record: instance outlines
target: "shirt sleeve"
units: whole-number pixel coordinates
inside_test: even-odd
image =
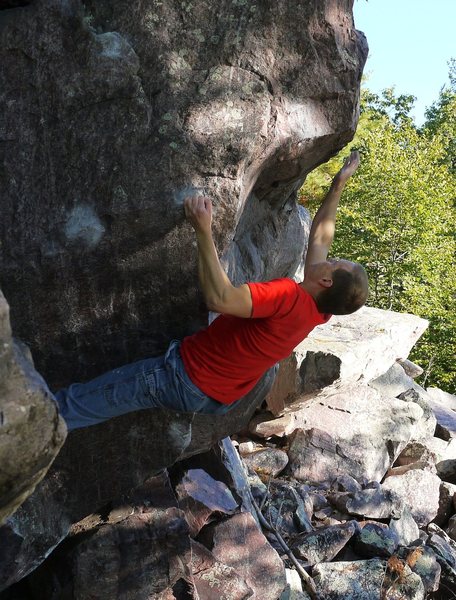
[[[297,293],[296,284],[292,279],[282,278],[262,283],[248,283],[250,289],[252,300],[252,318],[262,318],[274,316],[279,317],[288,313],[292,308],[297,300],[298,295]]]

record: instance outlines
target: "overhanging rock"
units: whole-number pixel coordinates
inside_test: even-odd
[[[411,314],[404,314],[368,307],[364,307],[352,315],[340,316],[333,316],[327,324],[315,328],[305,341],[296,347],[290,357],[281,362],[279,371],[267,402],[269,410],[274,414],[278,415],[289,410],[295,410],[299,404],[319,395],[322,389],[326,388],[324,394],[331,393],[332,388],[337,389],[342,385],[358,382],[367,383],[387,371],[398,358],[406,358],[413,346],[426,329],[427,321]]]

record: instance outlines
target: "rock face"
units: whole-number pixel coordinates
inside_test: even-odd
[[[294,274],[302,260],[309,227],[309,215],[295,203],[296,192],[309,172],[351,140],[357,123],[359,84],[368,49],[363,35],[353,29],[352,0],[275,3],[265,0],[252,4],[231,0],[214,3],[147,2],[131,10],[131,2],[101,3],[91,0],[42,0],[38,2],[8,2],[0,12],[0,159],[1,222],[0,279],[10,306],[14,333],[30,346],[39,371],[54,390],[73,381],[84,380],[116,366],[163,351],[170,339],[185,337],[208,322],[198,294],[194,235],[184,218],[182,205],[185,194],[206,192],[214,201],[214,239],[233,282]],[[235,412],[223,420],[164,414],[135,414],[69,436],[60,456],[38,488],[1,529],[0,579],[5,586],[34,568],[67,533],[72,524],[142,481],[156,470],[209,447],[218,439],[244,427],[271,382],[271,373]],[[27,416],[7,448],[2,424],[0,448],[22,465],[23,477],[15,480],[16,489],[3,492],[8,513],[34,488],[56,453],[64,434],[43,382],[26,375],[15,393],[15,404]],[[1,402],[10,409],[10,390],[1,388]],[[14,384],[14,373],[8,370],[8,386]],[[9,353],[1,365],[14,365]]]
[[[14,341],[11,336],[8,305],[0,291],[0,475],[0,523],[20,505],[33,491],[48,469],[64,441],[66,433],[66,427],[58,412],[47,386],[39,374],[35,371],[30,354],[25,346]]]
[[[132,9],[129,0],[103,4],[94,0],[44,0],[0,13],[0,46],[2,102],[0,136],[3,166],[0,175],[2,205],[0,275],[17,335],[29,343],[40,371],[52,387],[88,378],[108,369],[163,350],[170,339],[191,333],[206,323],[206,313],[198,304],[194,235],[184,220],[182,202],[186,193],[203,188],[214,200],[216,241],[234,280],[293,275],[304,249],[308,220],[297,207],[293,196],[308,172],[351,140],[357,123],[359,84],[368,48],[363,35],[353,29],[352,0],[279,3],[263,0],[253,4],[229,0],[212,3],[151,2]]]

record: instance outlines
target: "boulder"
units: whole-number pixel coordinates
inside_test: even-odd
[[[419,528],[410,511],[406,506],[404,506],[398,518],[392,518],[389,523],[390,530],[394,532],[398,539],[398,543],[403,546],[408,546],[415,542],[419,539]]]
[[[179,4],[169,1],[142,4],[132,11],[128,0],[105,4],[91,0],[43,0],[0,11],[0,87],[3,97],[0,137],[2,203],[0,277],[11,305],[14,333],[29,343],[38,368],[53,391],[74,381],[84,381],[117,366],[163,352],[172,338],[180,339],[207,324],[208,316],[198,289],[194,232],[184,218],[183,199],[187,194],[206,193],[214,200],[214,240],[225,267],[235,283],[293,275],[303,259],[310,222],[308,213],[296,203],[296,193],[308,173],[352,140],[357,123],[360,79],[368,48],[364,36],[354,29],[351,4],[335,4],[331,0],[248,5],[244,2]],[[70,434],[57,463],[0,533],[3,559],[0,570],[0,589],[32,570],[65,536],[71,525],[178,459],[206,450],[218,439],[246,427],[245,418],[235,411],[222,419],[142,412]],[[10,460],[21,465],[21,445],[48,444],[49,454],[42,450],[16,495],[21,502],[47,467],[61,442],[61,429],[50,444],[46,441],[59,426],[54,406],[46,401],[36,430],[32,419],[21,430]]]
[[[316,327],[306,339],[294,349],[292,354],[281,362],[276,380],[267,401],[269,410],[276,415],[282,414],[287,406],[291,411],[296,403],[304,403],[318,394],[324,401],[329,393],[333,393],[333,388],[362,381],[367,383],[383,374],[395,363],[398,355],[406,357],[427,326],[427,321],[413,315],[396,313],[368,307],[364,307],[350,316],[333,316],[326,325]]]
[[[413,387],[413,378],[406,374],[405,370],[399,362],[395,362],[385,373],[383,373],[378,377],[369,382],[369,386],[372,387],[378,391],[384,396],[395,397]]]
[[[341,474],[348,473],[357,480],[380,480],[412,437],[415,426],[422,416],[422,410],[416,403],[408,403],[392,398],[384,398],[375,390],[365,385],[355,384],[338,390],[334,390],[324,398],[318,398],[294,414],[297,430],[290,436],[289,463],[287,470],[292,476],[302,480],[318,482],[335,480]],[[324,431],[319,430],[324,423]]]
[[[456,411],[456,395],[451,394],[442,390],[438,388],[432,387],[428,387],[426,390],[430,397],[436,402],[442,404],[446,408],[451,410]]]
[[[385,574],[387,566],[385,561],[375,558],[368,560],[349,561],[329,563],[322,563],[313,568],[312,573],[319,593],[324,598],[331,598],[331,600],[371,600],[379,598],[388,591],[387,600],[400,600],[404,598],[408,600],[424,600],[425,594],[423,584],[420,577],[412,572],[407,565],[402,566],[402,577],[391,585]]]
[[[401,393],[398,398],[406,402],[413,402],[421,408],[423,412],[423,416],[416,424],[412,435],[412,439],[424,443],[435,434],[437,422],[434,412],[431,406],[431,401],[424,389],[419,386],[415,383],[413,383],[413,388]]]
[[[224,483],[215,480],[201,469],[191,469],[185,473],[185,475],[176,487],[176,492],[179,508],[184,512],[186,520],[188,524],[191,537],[196,537],[199,532],[208,521],[213,519],[213,514],[231,515],[238,506],[230,491]]]
[[[12,338],[9,314],[9,306],[0,290],[0,479],[0,524],[19,507],[32,492],[45,475],[66,438],[66,427],[63,420],[58,413],[57,407],[44,380],[34,368],[32,357],[27,347]]]
[[[236,573],[235,569],[217,560],[212,553],[198,542],[191,540],[191,565],[193,581],[199,597],[205,600],[219,600],[222,598],[229,598],[233,600],[245,600],[252,597],[253,592],[241,577]]]
[[[456,494],[456,485],[443,481],[440,484],[439,506],[437,514],[434,519],[433,522],[443,528],[446,524],[455,511],[455,508],[453,504],[453,499]]]
[[[366,489],[353,493],[333,493],[329,495],[330,502],[340,510],[354,516],[363,517],[371,519],[384,519],[400,515],[402,511],[403,504],[399,497],[393,492],[382,487],[377,488]]]
[[[435,434],[436,436],[448,441],[456,438],[456,412],[442,404],[431,399],[430,405],[435,416],[437,423]]]
[[[390,557],[396,549],[399,543],[399,539],[395,532],[383,524],[368,522],[362,526],[361,530],[356,533],[353,539],[353,546],[355,551],[363,558]]]
[[[266,448],[247,455],[243,459],[245,464],[251,469],[261,476],[268,477],[275,477],[284,470],[288,462],[288,457],[285,451],[275,448]]]
[[[423,374],[424,371],[423,368],[418,365],[407,359],[399,359],[398,362],[404,370],[406,374],[413,379]]]
[[[40,590],[41,596],[47,600],[59,600],[68,594],[76,600],[87,598],[106,598],[118,600],[156,597],[153,594],[170,593],[179,580],[191,581],[192,575],[190,560],[190,541],[187,524],[181,511],[174,507],[166,509],[151,508],[138,514],[131,514],[115,524],[104,524],[88,532],[83,532],[68,539],[54,556],[31,576],[30,585],[32,589]]]
[[[299,536],[293,543],[291,548],[295,555],[305,562],[305,566],[311,566],[315,564],[332,560],[355,534],[359,527],[356,521],[349,521],[344,524],[318,528],[314,531]]]
[[[383,489],[393,492],[401,499],[410,511],[413,517],[419,526],[426,525],[435,518],[438,513],[440,496],[440,487],[441,481],[437,475],[427,470],[412,469],[403,474],[387,477],[382,485]]]
[[[436,559],[436,555],[432,549],[426,546],[420,546],[413,548],[402,548],[398,550],[397,555],[404,560],[411,570],[421,578],[426,592],[432,593],[439,589],[441,573],[441,568]]]
[[[260,530],[250,513],[242,513],[233,516],[211,528],[210,534],[212,539],[212,553],[219,561],[234,568],[236,572],[240,575],[254,592],[252,599],[265,600],[278,600],[286,585],[285,568],[277,552],[273,550]]]

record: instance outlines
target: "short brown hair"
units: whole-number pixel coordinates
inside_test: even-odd
[[[337,315],[350,314],[362,307],[365,303],[368,295],[368,281],[366,272],[362,265],[355,263],[354,268],[350,271],[338,268],[333,271],[332,276],[332,283],[331,287],[325,289],[317,296],[316,303],[320,313],[328,313]]]

